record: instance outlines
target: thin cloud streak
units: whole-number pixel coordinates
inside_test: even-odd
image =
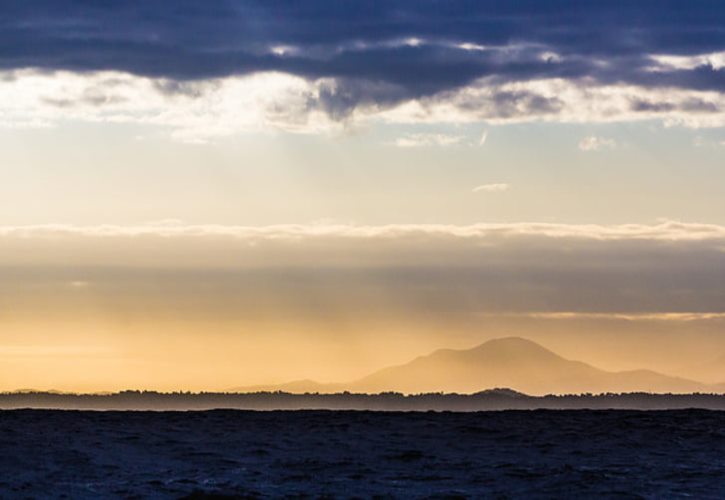
[[[478,145],[481,146],[485,145],[486,142],[488,137],[488,131],[484,131],[481,136],[479,140]]]
[[[578,146],[581,151],[589,152],[593,152],[600,151],[606,149],[611,149],[616,147],[616,142],[612,139],[607,138],[603,137],[591,136],[587,136],[580,141]]]
[[[433,146],[442,147],[450,146],[461,145],[465,139],[465,136],[444,134],[410,134],[394,140],[393,145],[404,148]]]
[[[536,319],[563,320],[577,320],[581,319],[590,320],[621,320],[634,322],[639,321],[656,321],[683,322],[717,320],[725,319],[725,312],[667,312],[649,313],[645,312],[637,313],[621,313],[613,312],[609,313],[593,312],[569,312],[548,312],[504,313],[481,313],[481,316],[490,317],[526,317]]]
[[[342,224],[286,224],[263,226],[243,226],[210,224],[200,225],[187,225],[170,220],[159,224],[136,225],[132,226],[107,225],[84,226],[61,224],[0,226],[0,237],[25,239],[36,238],[50,238],[64,236],[102,237],[135,237],[139,236],[180,237],[198,237],[209,236],[230,237],[238,239],[252,238],[285,239],[298,239],[303,237],[383,238],[410,235],[437,235],[464,238],[494,236],[541,236],[555,238],[570,237],[605,241],[612,240],[695,241],[725,239],[725,226],[715,224],[693,223],[665,220],[656,224],[568,224],[524,222],[518,223],[482,223],[467,225],[425,224],[390,224],[377,226]]]
[[[490,184],[486,184],[477,186],[478,187],[473,188],[472,192],[474,193],[489,192],[487,193],[498,192],[503,192],[509,190],[509,184],[503,183],[494,183]]]

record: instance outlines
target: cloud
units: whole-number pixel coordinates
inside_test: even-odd
[[[680,5],[640,3],[617,7],[589,1],[561,16],[565,1],[555,1],[544,7],[534,1],[505,5],[492,1],[471,2],[450,1],[443,10],[436,1],[403,0],[373,8],[363,1],[346,2],[342,5],[328,0],[317,0],[301,4],[282,2],[273,6],[266,2],[225,3],[200,5],[190,1],[178,1],[173,13],[161,2],[133,1],[92,6],[73,0],[10,5],[3,13],[2,46],[7,48],[3,63],[8,68],[38,67],[47,69],[88,70],[118,70],[140,75],[176,79],[203,79],[265,71],[284,71],[307,77],[350,77],[401,83],[412,91],[423,91],[433,80],[438,90],[491,74],[514,79],[567,73],[590,75],[599,70],[605,78],[613,71],[634,77],[644,68],[687,70],[714,63],[716,70],[725,39],[719,29],[725,16],[724,10],[700,3],[688,5],[687,15],[673,32],[671,21]]]
[[[488,137],[488,131],[484,131],[481,136],[478,143],[479,146],[483,146],[486,142]]]
[[[503,183],[494,183],[490,184],[480,185],[472,189],[472,193],[487,192],[501,192],[506,191],[510,188],[509,184]]]
[[[720,320],[725,319],[725,312],[674,312],[652,313],[634,313],[630,314],[618,313],[567,312],[543,312],[541,313],[526,313],[519,315],[540,319],[550,319],[554,320],[569,319],[577,320],[582,319],[607,320],[642,321],[655,321],[684,322],[714,320]]]
[[[223,309],[225,315],[269,305],[285,300],[299,303],[296,310],[308,311],[311,304],[325,304],[358,310],[381,310],[393,306],[431,312],[436,311],[473,315],[483,313],[588,313],[640,315],[725,313],[725,226],[668,221],[650,225],[577,225],[526,223],[514,224],[357,226],[342,224],[294,225],[260,227],[170,224],[133,226],[0,226],[0,292],[9,311],[29,297],[47,298],[57,304],[80,297],[64,294],[71,282],[92,283],[93,294],[120,294],[134,300],[165,300],[164,295],[190,301],[202,300],[211,308]],[[661,316],[665,319],[685,320],[685,316]],[[168,305],[175,316],[184,312]]]
[[[90,284],[88,281],[78,280],[73,280],[75,281],[70,281],[68,284],[70,287],[78,289],[83,288],[90,286]]]
[[[80,73],[64,71],[51,73],[34,70],[23,70],[0,74],[0,99],[3,103],[0,126],[17,128],[52,127],[69,120],[93,122],[132,123],[157,126],[179,141],[202,143],[221,137],[250,132],[336,133],[349,126],[380,123],[442,125],[485,122],[489,125],[532,122],[601,123],[658,119],[669,125],[676,124],[693,127],[725,127],[725,93],[636,87],[619,85],[604,86],[591,82],[577,82],[561,79],[500,84],[490,79],[477,80],[457,90],[400,102],[384,99],[391,92],[379,84],[362,84],[343,93],[335,80],[309,80],[287,73],[260,73],[207,80],[181,82],[143,77],[117,72]],[[427,133],[401,137],[398,146],[426,145],[480,144],[480,140],[442,133]],[[359,99],[362,87],[376,88],[380,96],[362,105]]]
[[[639,260],[660,252],[681,257],[686,268],[702,262],[687,262],[701,251],[725,258],[725,226],[667,221],[654,225],[579,225],[536,223],[480,224],[467,225],[401,224],[374,226],[335,224],[252,226],[153,224],[134,226],[79,226],[57,225],[27,226],[0,226],[0,261],[4,266],[56,264],[71,267],[128,265],[170,267],[227,266],[233,268],[330,264],[391,265],[439,262],[446,265],[462,265],[468,262],[480,263],[483,254],[503,252],[508,260],[524,255],[542,267],[575,265],[569,250],[581,249],[582,257],[591,252],[600,255],[590,262],[585,259],[579,263],[588,267],[598,259],[609,260],[606,249],[632,250],[633,255],[617,266],[647,265]],[[561,251],[562,261],[550,263],[547,258]]]
[[[315,238],[330,237],[351,239],[382,238],[394,238],[418,235],[441,236],[456,238],[476,238],[526,236],[541,236],[551,238],[577,238],[600,241],[641,240],[666,241],[716,241],[725,240],[725,226],[701,223],[689,223],[667,220],[654,224],[621,224],[615,225],[536,223],[482,223],[467,225],[423,224],[393,224],[373,226],[345,224],[293,224],[261,226],[207,225],[187,225],[177,219],[168,219],[135,226],[106,225],[84,226],[55,224],[16,226],[0,225],[0,238],[23,240],[53,241],[59,238],[124,238],[155,237],[165,239],[179,237],[202,238],[227,238],[231,241],[296,241],[302,238]]]
[[[344,117],[348,104],[357,102],[355,96],[333,105],[326,96],[335,83],[326,79],[311,81],[289,74],[277,73],[258,73],[247,76],[188,82],[140,77],[118,72],[83,73],[25,70],[13,72],[0,79],[0,127],[23,128],[52,127],[69,120],[156,125],[176,140],[200,144],[222,137],[249,132],[338,133],[348,126],[381,123],[439,125],[485,122],[491,125],[537,121],[576,123],[600,123],[658,119],[669,125],[696,127],[725,127],[725,114],[711,109],[725,109],[725,94],[618,86],[603,87],[591,83],[554,80],[501,84],[485,79],[455,91],[382,107],[374,103],[357,107]],[[394,142],[403,147],[419,145],[475,145],[488,135],[484,132],[479,139],[444,133],[409,134]]]
[[[164,2],[134,0],[90,5],[76,0],[19,2],[5,7],[0,15],[0,68],[10,80],[14,71],[33,69],[81,74],[109,72],[168,82],[169,90],[198,82],[243,78],[258,74],[282,74],[308,82],[317,89],[316,106],[335,120],[344,120],[362,108],[386,109],[457,92],[485,79],[494,91],[489,97],[489,113],[501,118],[558,115],[568,102],[557,95],[545,95],[530,88],[513,89],[503,86],[560,80],[590,88],[640,88],[642,93],[658,90],[715,94],[719,101],[724,89],[725,9],[708,2],[689,3],[683,16],[681,2],[630,2],[624,5],[585,1],[573,9],[568,1],[499,3],[492,0],[447,2],[444,7],[434,0],[404,0],[372,6],[361,0],[340,3],[328,0],[271,3],[262,1],[205,3],[179,0],[171,11]],[[113,104],[113,96],[102,93],[82,96],[84,106]],[[78,95],[71,103],[56,99],[56,106],[79,104]],[[616,109],[622,105],[612,95]],[[277,111],[288,116],[281,105]]]
[[[394,140],[393,145],[406,148],[411,147],[436,146],[448,146],[459,145],[465,140],[465,136],[444,134],[409,134]]]
[[[588,136],[582,139],[581,139],[578,145],[579,149],[586,152],[597,151],[614,148],[616,146],[616,142],[612,139],[602,137],[592,136]]]
[[[106,72],[83,74],[68,72],[45,73],[32,70],[15,71],[12,79],[0,80],[0,97],[3,101],[0,126],[15,127],[53,126],[68,120],[78,120],[91,122],[130,123],[158,126],[168,130],[172,138],[185,142],[202,143],[212,139],[245,132],[280,131],[307,133],[323,133],[340,127],[324,110],[313,103],[318,102],[321,83],[312,86],[302,78],[287,74],[262,73],[241,77],[180,83],[134,76],[126,73]]]
[[[725,146],[725,140],[709,139],[699,135],[693,138],[692,143],[693,146],[699,148],[709,147],[710,148],[716,148],[720,147]]]
[[[708,66],[716,70],[725,69],[725,51],[722,51],[713,53],[682,56],[678,55],[652,55],[651,58],[657,65],[651,68],[652,71],[661,71],[669,69],[686,70],[692,70],[700,67],[704,67]]]

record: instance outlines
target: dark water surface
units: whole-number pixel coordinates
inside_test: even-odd
[[[246,497],[383,497],[566,498],[570,497],[725,498],[725,412],[698,410],[658,411],[513,411],[470,413],[406,413],[323,411],[257,412],[225,410],[200,412],[104,412],[17,410],[0,412],[0,498],[183,497],[189,495],[224,495]]]

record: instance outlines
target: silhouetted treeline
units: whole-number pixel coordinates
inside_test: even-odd
[[[321,394],[316,393],[296,394],[280,392],[234,393],[203,392],[199,393],[182,392],[164,393],[152,391],[126,391],[109,394],[76,394],[45,392],[24,392],[0,393],[0,409],[35,408],[58,409],[137,410],[194,410],[217,409],[276,410],[324,409],[337,410],[432,411],[474,411],[524,409],[670,409],[695,408],[725,410],[725,394],[656,394],[644,393],[530,396],[507,389],[495,389],[468,395],[436,393],[408,395],[398,393],[362,394],[351,393]]]

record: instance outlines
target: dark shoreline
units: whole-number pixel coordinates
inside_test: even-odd
[[[200,410],[227,409],[250,410],[348,410],[371,411],[478,411],[547,409],[552,410],[667,410],[690,409],[725,410],[725,394],[660,394],[640,393],[531,396],[506,389],[495,389],[468,395],[462,394],[428,394],[406,395],[395,393],[367,394],[342,393],[330,394],[296,394],[281,392],[235,393],[165,393],[150,391],[126,391],[109,394],[71,394],[47,392],[28,392],[0,393],[0,410],[23,409],[112,410]]]

